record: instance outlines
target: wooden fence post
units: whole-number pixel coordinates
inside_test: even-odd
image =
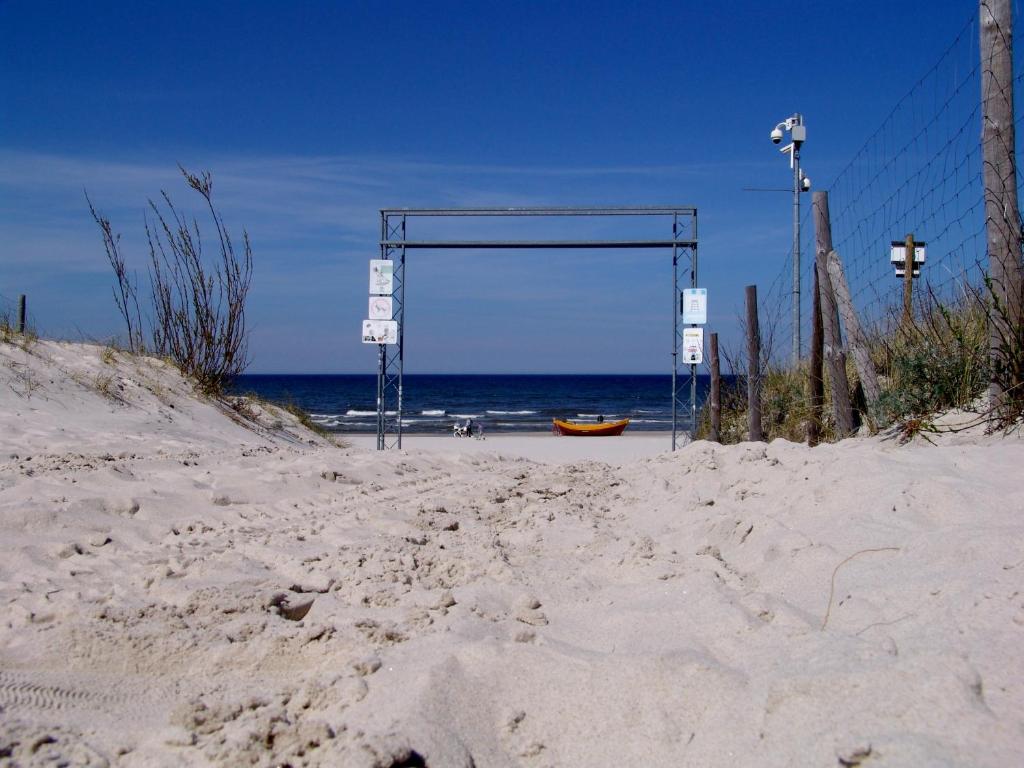
[[[867,338],[863,331],[854,307],[840,257],[833,249],[828,255],[828,270],[832,286],[838,301],[839,311],[846,329],[848,342],[851,349],[862,386],[870,410],[874,409],[880,396],[880,388],[875,367],[871,357]]]
[[[749,441],[763,441],[761,394],[760,341],[756,285],[746,286],[746,305],[748,348],[748,397]]]
[[[915,244],[914,236],[911,232],[905,239],[904,279],[903,290],[903,305],[902,326],[905,330],[909,330],[913,322],[912,297],[913,272]]]
[[[24,335],[26,324],[26,296],[22,293],[19,297],[18,311],[17,328],[17,332]]]
[[[710,410],[711,424],[709,440],[715,442],[721,442],[721,390],[719,350],[717,333],[710,333],[710,366],[711,372],[710,395]]]
[[[812,447],[819,444],[821,436],[821,424],[824,395],[823,366],[823,328],[818,275],[815,269],[813,285],[812,304],[812,331],[809,364],[809,391],[810,413],[807,425],[807,435],[808,445]]]
[[[1013,419],[1012,401],[1022,398],[1019,387],[1024,383],[1020,367],[1013,365],[1012,355],[1019,355],[1024,323],[1024,269],[1020,257],[1021,226],[1018,202],[1015,150],[1015,129],[1012,9],[1010,0],[981,0],[979,8],[982,132],[981,142],[987,248],[989,256],[990,289],[993,301],[1003,308],[989,311],[989,354],[992,372],[989,391],[996,418],[1005,423]]]
[[[827,269],[827,255],[832,249],[832,244],[827,191],[815,191],[812,206],[814,211],[816,242],[815,262],[819,285],[824,336],[823,355],[829,371],[829,377],[832,387],[832,398],[837,436],[841,439],[853,433],[853,411],[841,340],[841,335],[835,296]]]

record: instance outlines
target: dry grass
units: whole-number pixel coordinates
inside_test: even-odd
[[[123,386],[117,376],[113,374],[105,374],[101,373],[96,375],[92,382],[92,389],[109,401],[126,406],[127,402],[122,394]]]
[[[149,200],[149,212],[153,219],[144,226],[148,244],[151,305],[147,314],[140,311],[138,283],[121,250],[121,239],[109,220],[97,211],[86,195],[90,211],[101,232],[106,254],[116,279],[115,300],[126,326],[128,349],[133,352],[149,351],[172,358],[179,369],[194,380],[201,393],[220,396],[232,379],[243,371],[247,363],[247,334],[245,308],[252,277],[252,251],[248,235],[243,231],[238,251],[212,199],[212,179],[208,173],[194,174],[180,168],[186,184],[203,198],[216,237],[208,239],[217,247],[214,256],[204,253],[198,222],[182,215],[166,192],[161,192],[161,204]],[[151,316],[147,334],[142,317]]]
[[[19,333],[15,325],[12,321],[11,316],[9,312],[0,312],[0,341],[12,344],[20,348],[26,352],[31,353],[33,347],[39,338],[34,328],[27,326],[24,332]]]
[[[808,371],[805,364],[796,369],[770,366],[762,378],[762,424],[765,441],[780,438],[795,442],[806,440],[807,425],[811,415],[808,396]],[[733,386],[723,387],[721,402],[721,442],[725,445],[749,440],[749,422],[746,377],[738,377]],[[835,439],[835,423],[831,413],[831,388],[826,381],[821,440],[828,441]],[[698,422],[698,438],[706,439],[710,431],[710,402],[705,402]]]
[[[932,415],[955,408],[971,409],[995,377],[1007,393],[1006,406],[986,413],[992,428],[1005,428],[1019,422],[1024,412],[1024,331],[1002,339],[996,352],[997,366],[993,370],[989,331],[994,320],[1008,324],[988,285],[985,289],[965,287],[959,301],[943,304],[929,291],[919,299],[913,325],[904,328],[893,322],[887,332],[876,331],[870,339],[870,352],[883,389],[878,403],[866,404],[852,356],[847,357],[847,374],[850,382],[855,428],[865,424],[872,432],[894,425],[899,435],[918,435],[928,432]],[[762,416],[765,439],[805,440],[810,413],[807,364],[803,364],[797,369],[768,365],[762,379]],[[721,442],[733,443],[749,439],[746,382],[744,376],[722,391]],[[821,441],[836,440],[831,383],[826,375],[822,422]],[[710,403],[704,403],[697,436],[706,438],[710,431]],[[733,370],[745,369],[745,361],[731,361]]]
[[[280,407],[297,418],[300,424],[307,429],[324,438],[333,440],[333,433],[315,422],[311,419],[310,414],[294,402],[288,402],[278,407]]]
[[[29,399],[42,387],[42,383],[34,376],[31,368],[27,365],[11,360],[6,363],[11,370],[13,375],[13,379],[10,385],[11,391],[16,395],[25,399]]]
[[[308,413],[292,400],[282,403],[273,403],[254,393],[250,392],[239,396],[223,398],[220,400],[227,406],[229,414],[234,414],[248,428],[258,427],[280,430],[284,427],[280,419],[275,419],[273,424],[267,425],[267,417],[284,412],[291,415],[303,427],[327,442],[338,447],[347,447],[346,443],[335,434],[313,421]]]
[[[989,308],[974,294],[969,294],[955,304],[943,305],[930,294],[919,305],[919,311],[912,326],[899,328],[885,336],[876,336],[872,352],[884,385],[877,412],[883,424],[900,424],[953,408],[968,408],[987,387],[990,377],[988,326]]]

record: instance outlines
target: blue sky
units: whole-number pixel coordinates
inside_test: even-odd
[[[56,337],[105,339],[121,330],[101,241],[84,202],[83,188],[123,234],[128,260],[143,271],[147,256],[141,237],[145,201],[165,189],[187,210],[196,204],[177,175],[176,164],[213,173],[215,199],[232,231],[248,230],[253,242],[255,267],[250,309],[252,372],[369,372],[376,366],[376,349],[359,344],[359,324],[366,311],[367,261],[377,256],[380,207],[563,205],[691,205],[699,208],[701,284],[710,290],[710,327],[735,347],[745,284],[767,285],[780,273],[791,244],[789,195],[742,192],[743,187],[787,187],[789,165],[767,139],[772,126],[797,110],[809,125],[803,165],[818,189],[826,186],[977,10],[974,2],[791,2],[787,3],[593,2],[82,3],[0,0],[0,295],[7,301],[25,292],[39,330]],[[671,348],[671,259],[656,252],[410,253],[405,370],[417,372],[666,372]],[[450,222],[451,237],[563,236],[543,224]],[[612,221],[595,230],[565,228],[564,234],[618,235]]]

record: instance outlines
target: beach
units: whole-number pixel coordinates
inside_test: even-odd
[[[412,455],[439,453],[480,456],[495,454],[541,462],[560,462],[593,461],[618,463],[656,456],[671,451],[672,437],[670,432],[646,432],[627,434],[612,438],[574,437],[558,437],[549,432],[485,434],[482,439],[470,438],[455,438],[450,435],[402,435],[402,450]],[[342,439],[352,447],[367,450],[376,450],[376,435],[345,435]],[[680,431],[675,444],[680,448],[690,441],[688,435]],[[393,444],[394,438],[389,434],[388,445]]]
[[[1024,451],[1020,435],[986,435],[979,427],[904,443],[887,434],[814,447],[781,441],[723,446],[698,440],[672,452],[665,432],[596,438],[488,434],[484,440],[406,435],[402,451],[377,452],[373,436],[345,436],[340,447],[280,409],[241,400],[218,401],[198,396],[169,364],[90,345],[38,341],[0,346],[0,765],[518,766],[623,765],[1007,766],[1024,754],[1024,496],[1019,480]]]

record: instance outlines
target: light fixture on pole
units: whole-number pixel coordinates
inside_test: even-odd
[[[777,124],[769,136],[774,144],[780,144],[786,131],[790,132],[791,143],[780,148],[780,152],[790,154],[790,165],[793,172],[793,290],[792,302],[793,346],[792,356],[794,367],[799,364],[801,351],[800,316],[800,269],[801,265],[800,242],[800,193],[810,190],[810,180],[803,173],[800,167],[800,149],[806,138],[806,128],[799,112]]]

